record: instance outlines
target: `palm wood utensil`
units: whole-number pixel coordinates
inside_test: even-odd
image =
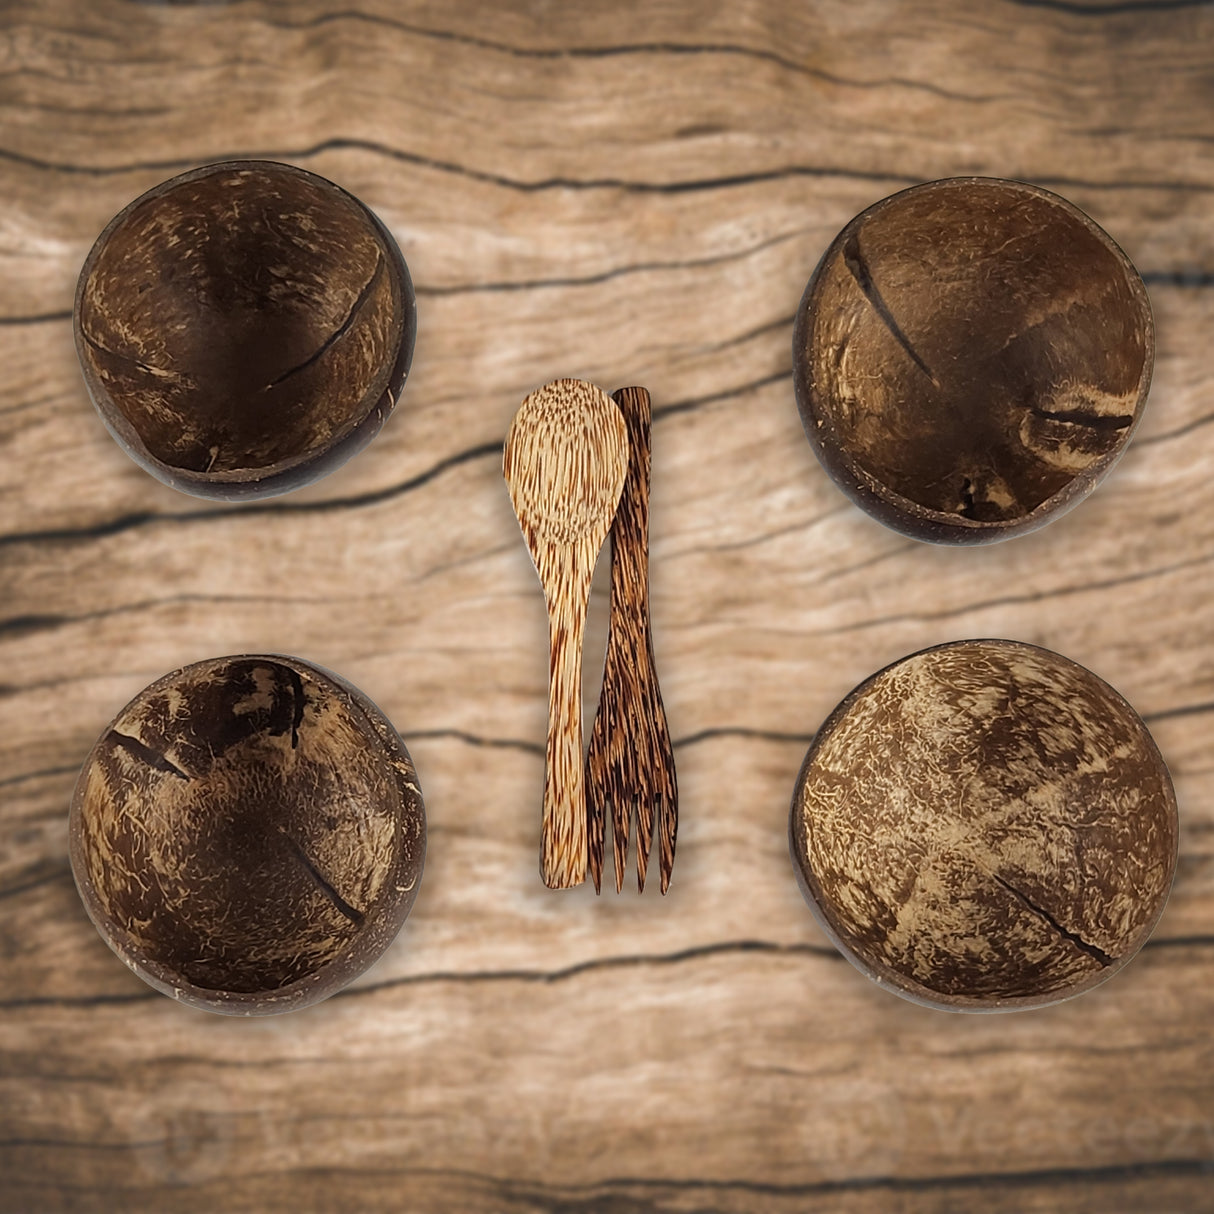
[[[598,710],[592,729],[586,765],[589,863],[596,890],[600,890],[607,807],[612,815],[616,892],[622,889],[632,817],[637,816],[637,888],[643,892],[655,824],[658,833],[661,892],[667,893],[673,864],[677,826],[677,784],[672,746],[656,671],[649,614],[648,555],[648,505],[650,481],[651,427],[650,395],[644,388],[630,387],[613,394],[627,424],[630,458],[627,478],[611,530],[611,609],[609,638]]]
[[[540,870],[548,888],[568,888],[584,882],[587,868],[587,822],[582,752],[581,667],[584,631],[593,571],[617,507],[629,463],[626,425],[618,407],[600,388],[581,380],[559,379],[533,392],[522,402],[512,422],[504,447],[503,471],[514,509],[545,592],[550,631],[549,719]]]

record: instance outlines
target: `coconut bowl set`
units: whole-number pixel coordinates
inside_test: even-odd
[[[827,936],[860,970],[889,991],[942,1010],[995,1011],[1043,1006],[1083,992],[1116,973],[1144,943],[1164,908],[1177,863],[1177,810],[1171,777],[1143,721],[1113,687],[1064,656],[1012,639],[959,640],[907,656],[867,678],[843,699],[814,736],[790,797],[791,875]],[[927,543],[973,545],[1009,539],[1043,526],[1090,494],[1126,448],[1145,408],[1155,333],[1143,280],[1110,237],[1068,201],[1031,185],[982,177],[927,182],[877,202],[845,225],[811,275],[793,325],[793,389],[808,440],[827,473],[859,507],[888,527]],[[384,953],[408,915],[422,879],[427,819],[411,755],[385,714],[339,675],[287,654],[241,655],[203,660],[156,680],[116,714],[84,761],[69,814],[71,864],[87,913],[118,957],[157,990],[197,1007],[240,1016],[297,1010],[335,993]],[[102,232],[83,266],[75,302],[75,340],[88,392],[113,438],[147,471],[182,492],[236,503],[289,492],[336,469],[376,436],[402,396],[415,344],[416,300],[408,268],[388,228],[356,198],[313,173],[268,161],[210,164],[162,183],[131,203]],[[553,890],[634,874],[667,893],[674,869],[680,799],[649,614],[650,393],[560,377],[537,388],[519,405],[503,445],[504,482],[544,595],[549,621],[549,721],[539,838],[541,880]],[[609,630],[597,709],[584,731],[581,668],[592,577],[604,547],[611,561]]]

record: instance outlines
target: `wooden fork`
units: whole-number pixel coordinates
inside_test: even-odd
[[[586,759],[586,783],[588,862],[596,890],[600,892],[607,808],[611,809],[617,894],[622,888],[632,817],[637,816],[637,888],[643,891],[655,824],[658,833],[661,892],[667,893],[673,865],[677,827],[677,784],[673,753],[653,656],[649,611],[648,560],[648,505],[650,482],[651,410],[649,393],[642,387],[617,390],[613,397],[625,419],[630,457],[626,480],[611,529],[611,593],[610,628],[601,695]]]

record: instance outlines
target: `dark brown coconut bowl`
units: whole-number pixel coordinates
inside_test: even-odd
[[[69,826],[72,869],[87,912],[102,936],[123,961],[153,987],[187,1004],[235,1016],[295,1011],[329,996],[370,966],[390,944],[411,909],[421,876],[426,845],[425,810],[410,755],[388,721],[364,695],[332,674],[292,656],[237,656],[203,661],[173,672],[150,685],[124,708],[98,740],[83,766],[72,801]]]
[[[1114,690],[1086,669],[1048,650],[1005,640],[972,640],[928,649],[897,662],[864,681],[840,703],[817,734],[798,777],[790,817],[790,852],[802,892],[826,932],[843,954],[879,985],[916,1002],[947,1010],[996,1011],[1043,1006],[1077,995],[1116,974],[1145,942],[1164,907],[1176,866],[1178,829],[1175,797],[1166,767],[1142,720]]]
[[[930,182],[888,197],[859,214],[838,234],[811,277],[798,309],[793,344],[795,393],[807,436],[828,473],[855,502],[884,524],[920,540],[962,544],[986,543],[1033,530],[1080,502],[1116,462],[1131,437],[1146,400],[1153,365],[1154,331],[1147,291],[1130,261],[1104,231],[1068,201],[1032,185],[983,177]]]
[[[395,406],[410,366],[416,331],[415,295],[406,264],[389,231],[363,204],[325,178],[284,164],[249,160],[208,165],[161,183],[127,206],[102,232],[84,264],[75,298],[75,337],[86,384],[104,423],[128,454],[159,479],[190,494],[229,500],[269,497],[303,486],[337,468],[372,439]]]

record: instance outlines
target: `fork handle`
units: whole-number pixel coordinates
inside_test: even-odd
[[[653,658],[649,605],[649,501],[651,477],[651,398],[644,387],[625,387],[612,394],[625,419],[630,447],[630,460],[625,486],[611,532],[611,647],[620,666],[631,665],[625,730],[634,734],[638,730],[656,731],[659,738],[666,728],[663,714],[660,731],[655,716],[663,711]],[[617,892],[622,883],[629,839],[629,824],[635,801],[638,889],[643,891],[652,841],[655,811],[651,798],[642,795],[634,764],[633,778],[636,782],[628,798],[616,797],[612,809]],[[627,739],[636,752],[646,743],[636,737]],[[663,868],[663,893],[668,878]]]
[[[611,620],[613,631],[618,627],[633,630],[632,643],[647,642],[649,633],[649,584],[648,565],[651,444],[651,410],[649,394],[643,387],[619,389],[613,396],[625,419],[629,441],[630,459],[624,488],[611,530]]]
[[[585,881],[587,864],[587,821],[582,746],[581,677],[583,642],[591,583],[585,578],[569,578],[549,603],[550,652],[549,717],[541,842],[541,874],[547,887],[555,889],[571,888]]]

